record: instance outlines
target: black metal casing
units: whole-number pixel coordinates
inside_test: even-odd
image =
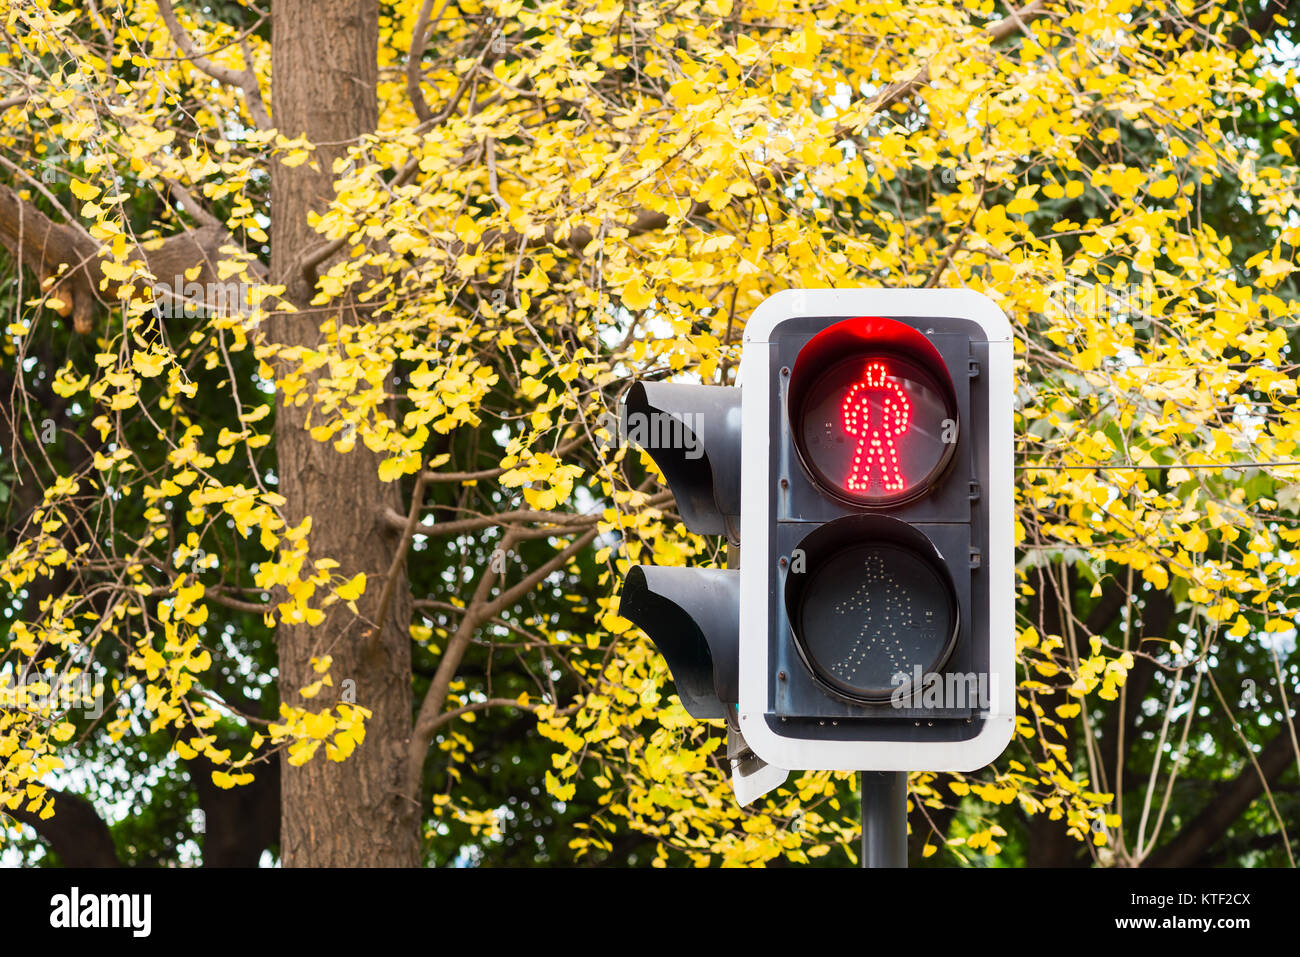
[[[979,374],[987,355],[987,341],[979,324],[962,318],[895,318],[922,333],[940,356],[953,383],[958,419],[955,450],[945,472],[924,496],[896,505],[849,504],[824,489],[799,456],[790,414],[791,375],[801,350],[819,333],[851,316],[797,317],[783,322],[771,334],[769,373],[770,480],[774,483],[770,501],[768,555],[756,555],[744,549],[744,561],[764,563],[769,570],[769,663],[767,723],[774,734],[803,738],[913,741],[966,740],[980,733],[982,719],[977,708],[895,707],[895,703],[854,700],[828,686],[810,669],[791,625],[785,598],[798,546],[811,532],[829,522],[855,515],[882,515],[910,525],[928,540],[951,576],[959,612],[955,645],[938,676],[989,674],[989,649],[978,630],[987,626],[988,582],[980,573],[981,557],[987,552],[987,517],[983,511],[983,492],[989,481],[988,463],[976,440],[983,430],[978,411],[988,408],[986,385]]]

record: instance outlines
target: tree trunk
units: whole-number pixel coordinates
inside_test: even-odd
[[[366,624],[339,603],[328,609],[326,621],[317,627],[281,624],[277,630],[280,692],[285,702],[315,709],[332,704],[346,679],[355,682],[355,702],[371,711],[363,744],[342,763],[329,760],[322,749],[300,768],[282,762],[281,855],[284,866],[417,866],[420,862],[419,808],[401,796],[412,720],[409,631],[410,595],[403,572],[378,643],[367,652]],[[285,299],[303,313],[277,313],[267,323],[272,342],[313,347],[320,342],[319,324],[332,315],[342,323],[359,320],[353,306],[309,311],[312,292],[296,262],[304,250],[322,243],[307,221],[308,210],[322,211],[333,195],[332,161],[377,124],[378,0],[272,0],[272,110],[275,127],[288,138],[303,135],[318,146],[309,162],[292,168],[271,162],[272,281],[286,285]],[[278,396],[276,428],[279,492],[287,498],[286,517],[294,524],[311,515],[311,556],[337,559],[346,578],[365,571],[368,585],[358,605],[365,619],[375,619],[394,544],[379,521],[385,507],[404,511],[398,484],[378,480],[377,459],[359,440],[351,452],[339,455],[329,443],[315,442],[304,429],[308,406],[292,407]],[[316,678],[309,658],[330,653],[335,687],[306,702],[297,693]]]

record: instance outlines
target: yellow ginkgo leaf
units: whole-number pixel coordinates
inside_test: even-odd
[[[345,600],[354,600],[359,597],[364,592],[366,584],[366,573],[359,573],[336,589],[336,594],[341,598]]]

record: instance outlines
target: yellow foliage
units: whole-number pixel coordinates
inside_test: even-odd
[[[615,826],[657,838],[662,860],[745,865],[854,853],[856,821],[837,804],[849,776],[808,772],[743,813],[730,797],[721,729],[690,720],[676,699],[663,662],[611,600],[631,563],[722,565],[717,544],[686,532],[657,493],[652,462],[612,445],[611,411],[628,376],[732,384],[746,316],[772,292],[786,287],[965,286],[992,296],[1016,324],[1018,526],[1023,610],[1035,603],[1036,571],[1093,565],[1085,594],[1099,602],[1116,583],[1168,592],[1234,641],[1287,627],[1276,602],[1300,571],[1283,518],[1299,510],[1300,466],[1251,466],[1300,458],[1297,379],[1288,348],[1300,191],[1288,141],[1252,145],[1231,126],[1240,106],[1260,98],[1252,54],[1229,45],[1230,17],[1199,25],[1195,45],[1166,33],[1188,19],[1185,6],[1054,2],[990,42],[991,8],[961,4],[796,4],[482,0],[439,26],[431,40],[458,54],[428,58],[420,88],[441,125],[426,128],[409,99],[404,68],[417,3],[403,0],[383,19],[378,128],[341,150],[260,128],[244,92],[175,55],[155,4],[20,5],[10,67],[45,77],[0,132],[34,167],[67,169],[68,216],[102,247],[97,267],[122,293],[81,360],[48,371],[53,393],[87,411],[94,467],[45,476],[0,573],[12,594],[67,572],[76,584],[11,626],[0,645],[0,668],[115,642],[128,650],[131,688],[104,724],[113,739],[168,733],[178,757],[221,756],[213,781],[225,789],[253,780],[239,762],[264,743],[294,764],[348,758],[364,741],[367,709],[322,691],[335,686],[324,641],[295,703],[235,762],[196,732],[232,718],[205,686],[227,613],[261,615],[268,628],[300,624],[360,642],[386,585],[312,543],[329,514],[294,518],[271,480],[272,408],[301,410],[320,461],[360,462],[404,495],[431,475],[421,537],[472,553],[487,539],[439,538],[438,523],[468,522],[470,537],[505,524],[559,548],[593,529],[600,595],[538,585],[497,616],[558,654],[584,690],[568,702],[518,697],[556,758],[544,786],[560,802],[596,781],[601,807],[574,852],[605,850]],[[1121,647],[1026,617],[1016,625],[1020,712],[1006,767],[938,784],[932,774],[913,775],[913,800],[1008,805],[1061,820],[1081,842],[1108,796],[1095,794],[1063,744],[1067,723],[1123,693],[1141,633]],[[126,284],[148,284],[141,251],[176,230],[176,209],[138,237],[124,195],[139,189],[224,211],[231,235],[210,267],[217,281],[246,287],[236,308],[195,317],[178,338]],[[265,318],[290,307],[257,262],[270,217],[267,174],[319,166],[334,176],[333,196],[309,218],[322,242],[338,242],[298,318],[321,332],[310,348],[273,342]],[[0,807],[38,801],[68,729],[0,710]],[[261,37],[195,14],[200,48],[269,89],[270,49]],[[1277,241],[1247,258],[1202,217],[1198,196],[1210,185],[1235,184],[1242,222]],[[70,307],[45,275],[4,345],[16,368],[50,312]],[[438,596],[453,614],[408,625],[413,639],[440,659],[474,586]],[[499,831],[495,815],[441,794],[432,809],[489,836]],[[453,780],[473,761],[473,738],[448,729],[435,748]],[[995,854],[1002,830],[979,819],[946,852]],[[464,57],[487,20],[504,25],[493,57]],[[520,581],[519,556],[502,553],[486,590]],[[445,707],[480,706],[491,686],[478,674]],[[925,70],[925,80],[884,106],[878,91]],[[88,595],[107,596],[111,610],[95,621],[80,616]],[[110,63],[85,45],[107,17]],[[107,520],[113,509],[144,516],[126,529]],[[1154,145],[1135,158],[1121,127]],[[156,282],[199,281],[202,263]],[[550,624],[578,614],[586,626],[575,635]],[[180,136],[174,118],[192,106],[194,129]],[[202,424],[214,408],[241,431]],[[230,371],[240,354],[259,380]]]

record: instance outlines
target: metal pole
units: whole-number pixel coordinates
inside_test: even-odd
[[[861,860],[863,868],[907,868],[907,772],[877,772],[865,771],[861,774],[862,810],[863,828],[862,835]]]

